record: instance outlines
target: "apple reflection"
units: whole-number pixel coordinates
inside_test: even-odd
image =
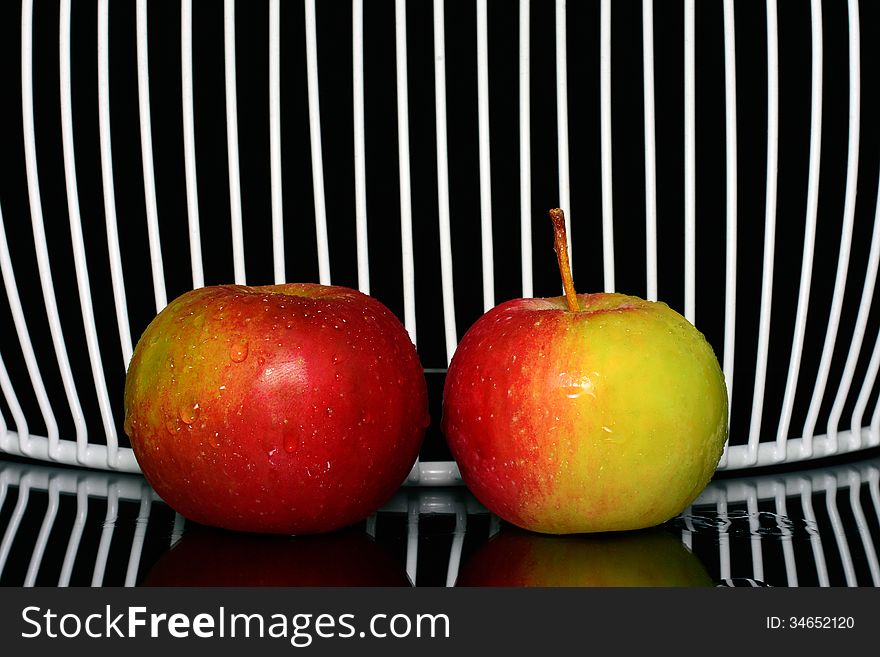
[[[390,553],[362,530],[353,528],[328,534],[293,537],[235,533],[194,525],[157,561],[144,578],[141,586],[228,587],[321,587],[354,586],[407,587],[412,586],[403,567]]]
[[[463,566],[457,581],[458,586],[543,587],[713,587],[713,582],[699,559],[682,544],[679,537],[663,529],[654,529],[632,532],[570,536],[557,536],[529,533],[507,525],[502,531],[479,548]]]

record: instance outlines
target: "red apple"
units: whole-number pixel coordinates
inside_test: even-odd
[[[351,529],[315,536],[284,537],[234,533],[194,526],[153,565],[142,582],[142,586],[203,587],[207,586],[244,587],[280,586],[285,587],[369,586],[411,586],[403,566],[380,545],[361,530]]]
[[[713,586],[713,582],[700,560],[684,546],[679,538],[669,532],[659,529],[587,536],[551,536],[528,533],[508,527],[480,547],[464,564],[457,581],[457,586],[526,587],[693,587]]]
[[[125,429],[146,479],[170,506],[187,518],[203,524],[241,531],[299,534],[329,531],[359,521],[381,506],[403,482],[416,457],[428,422],[426,382],[416,351],[400,321],[380,302],[353,289],[313,284],[288,284],[257,287],[217,286],[188,291],[165,308],[144,331],[131,360],[125,388]]]
[[[728,406],[724,378],[712,348],[698,330],[667,305],[620,294],[575,294],[568,265],[562,212],[551,212],[556,228],[556,248],[567,296],[547,299],[516,299],[499,305],[480,318],[466,333],[452,360],[445,383],[442,427],[466,484],[486,507],[515,525],[545,533],[570,533],[636,529],[657,525],[674,516],[696,498],[714,474],[727,434]]]

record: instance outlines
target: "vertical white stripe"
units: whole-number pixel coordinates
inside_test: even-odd
[[[55,352],[65,392],[75,426],[78,463],[85,461],[87,445],[87,429],[71,369],[57,306],[46,239],[39,183],[35,136],[33,98],[32,41],[33,0],[24,0],[22,4],[22,56],[21,60],[22,76],[22,108],[26,171],[33,233],[41,286]],[[55,460],[58,456],[59,437],[50,411],[53,426],[48,427],[49,435],[49,458]],[[30,339],[23,340],[21,331],[24,327],[23,316],[15,323],[26,358],[30,349]],[[10,272],[3,272],[8,292],[13,279]],[[29,368],[33,383],[38,370]],[[10,297],[10,302],[18,300],[17,289]],[[45,391],[39,380],[38,396]],[[41,405],[41,410],[48,409],[48,399]],[[6,265],[11,265],[5,256]]]
[[[319,85],[315,4],[314,0],[306,0],[305,6],[307,73],[310,139],[312,162],[312,172],[319,271],[320,284],[330,285],[331,279],[325,196],[322,148],[319,91]]]
[[[488,49],[488,17],[487,0],[477,0],[477,57],[478,79],[478,111],[481,223],[483,306],[485,312],[495,306],[494,283],[494,267],[492,219],[491,172],[489,106]]]
[[[446,587],[452,587],[455,585],[459,572],[462,550],[466,534],[467,518],[467,514],[466,507],[464,502],[459,501],[455,503],[455,524],[450,551],[450,555],[447,570]]]
[[[875,409],[872,418],[870,428],[869,442],[868,444],[873,447],[880,444],[880,398],[875,405]],[[880,341],[880,336],[878,336],[878,341]]]
[[[50,476],[48,484],[48,504],[34,547],[31,552],[31,558],[25,575],[23,587],[34,587],[42,562],[45,551],[57,514],[59,503],[59,482],[55,476]]]
[[[26,455],[29,453],[31,444],[27,422],[24,414],[16,396],[4,362],[0,355],[0,388],[12,415],[18,435],[18,442],[19,450]],[[8,426],[0,413],[0,445],[4,444],[7,437]]]
[[[871,536],[870,527],[867,522],[860,500],[861,484],[861,478],[855,470],[849,470],[848,475],[848,484],[850,492],[849,501],[862,543],[872,580],[872,584],[876,587],[880,586],[880,564],[874,544]]]
[[[148,12],[146,0],[138,0],[136,8],[136,33],[138,76],[138,97],[141,143],[148,235],[156,312],[161,311],[167,304],[167,300],[159,230],[152,143],[149,78],[148,37]]]
[[[811,0],[811,26],[812,62],[810,143],[806,220],[796,319],[782,409],[776,439],[777,460],[785,460],[785,449],[794,403],[805,334],[812,274],[817,218],[821,149],[823,48],[821,0]],[[804,456],[812,455],[812,439],[805,436],[801,449]]]
[[[77,508],[74,523],[70,535],[58,582],[59,587],[68,587],[75,562],[88,512],[88,496],[87,483],[85,479],[80,479],[77,483]]]
[[[184,533],[186,521],[184,517],[178,513],[175,513],[174,523],[173,523],[170,540],[169,542],[170,546],[174,546],[182,537]]]
[[[201,249],[195,143],[192,44],[192,0],[181,0],[181,60],[184,157],[191,264],[193,287],[198,288],[204,285],[203,263]]]
[[[860,36],[858,0],[849,0],[849,125],[847,171],[844,212],[838,261],[831,307],[819,369],[803,432],[804,441],[812,440],[825,392],[840,323],[848,270],[853,230],[857,187],[860,125]],[[827,453],[836,453],[838,447],[836,431],[828,433]]]
[[[868,262],[860,304],[852,338],[840,385],[829,416],[827,434],[837,435],[839,422],[853,379],[865,336],[880,262],[880,189],[878,189],[874,223]],[[851,429],[851,448],[858,449],[862,444],[862,419],[868,395],[876,377],[879,361],[875,363],[875,358],[879,359],[876,346],[852,416]]]
[[[730,524],[728,513],[727,491],[723,488],[721,498],[716,504],[716,514],[719,520],[718,525],[719,568],[719,573],[720,579],[725,580],[730,579],[731,573],[730,536],[728,532]]]
[[[812,484],[808,478],[803,477],[799,479],[799,485],[801,497],[801,504],[807,526],[813,531],[810,531],[810,541],[814,558],[819,586],[827,588],[830,584],[824,550],[815,514],[812,503]]]
[[[7,527],[0,545],[0,575],[2,575],[13,541],[14,541],[28,502],[30,489],[32,485],[33,474],[27,474],[21,477],[18,487],[18,496],[11,515],[7,523]]]
[[[857,586],[854,566],[846,535],[837,505],[837,477],[833,475],[826,475],[826,507],[836,541],[848,588]]]
[[[151,510],[152,498],[152,489],[144,483],[141,492],[141,502],[134,532],[124,584],[125,587],[134,587],[137,583],[137,577],[140,565],[142,551]]]
[[[358,285],[360,291],[366,294],[370,293],[366,183],[365,115],[364,62],[363,0],[353,0],[352,6],[353,18],[353,93],[354,115],[354,153],[356,218]]]
[[[685,113],[684,128],[685,184],[685,237],[684,250],[685,272],[685,316],[691,323],[695,323],[696,249],[695,239],[696,209],[695,132],[695,5],[694,0],[685,0],[684,55],[685,66],[684,77],[684,103]]]
[[[736,303],[737,238],[737,161],[736,84],[736,61],[734,9],[732,0],[725,0],[724,5],[725,86],[726,163],[726,246],[725,269],[725,312],[723,352],[723,370],[728,393],[728,420],[730,418],[733,401]],[[753,458],[757,461],[757,445],[755,445]]]
[[[419,544],[419,503],[417,498],[413,497],[408,499],[407,518],[407,522],[406,565],[406,572],[412,585],[415,586],[417,582],[418,550]]]
[[[36,396],[41,415],[47,428],[49,446],[58,444],[58,426],[42,378],[30,338],[19,296],[8,246],[2,211],[0,211],[0,269],[17,336],[21,347],[32,388]],[[14,420],[19,436],[19,448],[24,454],[28,454],[31,448],[28,423],[15,394],[4,364],[1,372],[0,383]]]
[[[520,207],[522,290],[523,297],[533,297],[532,241],[531,232],[531,180],[530,113],[530,0],[520,0],[519,9],[519,139],[520,161]]]
[[[657,208],[656,163],[655,101],[654,72],[653,4],[653,0],[643,0],[643,50],[645,157],[646,221],[646,265],[647,275],[646,294],[648,300],[654,301],[658,300],[657,247]]]
[[[242,217],[238,131],[235,36],[235,0],[224,0],[224,50],[226,115],[229,184],[234,273],[235,284],[246,285],[246,280]]]
[[[764,211],[764,261],[761,279],[761,312],[758,330],[758,353],[755,368],[755,384],[752,396],[752,416],[749,431],[749,459],[753,464],[758,458],[758,445],[761,439],[761,420],[764,410],[764,388],[767,378],[767,363],[770,341],[770,319],[773,307],[773,266],[776,243],[776,196],[779,160],[779,72],[778,27],[776,17],[776,0],[767,0],[767,187]]]
[[[96,554],[96,559],[91,582],[92,587],[102,586],[106,569],[106,565],[118,515],[119,482],[109,484],[107,496],[107,508],[102,528],[101,536]]]
[[[734,354],[736,347],[736,241],[737,207],[737,161],[736,138],[736,31],[734,19],[733,0],[724,0],[724,105],[727,181],[726,185],[727,209],[726,219],[727,227],[727,248],[725,257],[724,304],[724,353],[723,360],[724,380],[727,385],[727,416],[729,422],[733,405],[733,376]],[[725,444],[719,467],[727,467],[727,452],[730,438]]]
[[[414,344],[417,344],[415,306],[415,282],[413,244],[410,163],[407,51],[406,14],[406,0],[395,0],[395,18],[398,140],[401,230],[402,266],[404,301],[404,324]]]
[[[863,384],[853,410],[851,432],[861,434],[864,414],[867,408],[870,395],[880,370],[880,333],[878,333],[865,376]],[[872,426],[869,430],[866,446],[877,446],[880,442],[880,433]],[[880,204],[878,204],[878,217],[880,217]]]
[[[780,533],[780,539],[782,544],[786,573],[787,585],[793,588],[798,586],[798,582],[797,567],[793,542],[793,533],[788,521],[788,517],[786,501],[786,492],[784,482],[774,482],[775,500],[775,505],[777,520],[777,527]]]
[[[444,8],[443,0],[434,0],[434,60],[437,161],[439,237],[444,328],[447,362],[450,362],[457,345],[453,283],[452,255],[451,246],[447,141],[445,47]]]
[[[760,521],[758,505],[757,489],[755,485],[749,485],[747,489],[747,498],[746,500],[750,531],[750,541],[753,572],[753,578],[763,582],[765,578],[764,572],[763,557],[760,529]]]
[[[564,211],[566,227],[569,237],[567,244],[570,263],[573,270],[571,227],[568,119],[568,99],[566,13],[566,0],[555,0],[555,40],[556,76],[557,144],[559,179],[559,207]]]
[[[615,292],[615,285],[613,222],[612,144],[611,119],[611,81],[612,77],[611,64],[611,0],[602,0],[600,8],[600,105],[601,161],[602,214],[603,268],[605,292]]]
[[[99,135],[105,220],[114,302],[123,360],[123,368],[127,369],[133,350],[120,252],[113,171],[110,125],[109,75],[109,0],[98,0],[98,89]]]
[[[280,0],[271,0],[269,10],[269,101],[271,203],[273,243],[273,257],[274,280],[277,285],[286,281],[284,246],[283,203],[283,187],[281,163],[281,115],[280,92]]]
[[[93,379],[107,445],[107,465],[111,468],[116,467],[118,456],[118,439],[105,378],[91,295],[91,289],[79,206],[73,135],[70,41],[71,13],[71,0],[62,0],[60,4],[59,33],[59,49],[60,95],[63,157],[71,237],[80,306]]]

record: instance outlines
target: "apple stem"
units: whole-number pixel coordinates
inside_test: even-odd
[[[567,238],[564,213],[561,208],[550,209],[549,214],[553,224],[554,232],[554,249],[556,253],[563,286],[569,308],[573,313],[581,310],[577,298],[572,276],[568,253]]]

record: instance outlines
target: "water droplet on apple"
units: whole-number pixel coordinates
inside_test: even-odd
[[[192,425],[196,419],[200,410],[200,406],[198,402],[192,404],[188,403],[182,405],[179,409],[178,415],[181,421],[188,425]]]
[[[341,381],[342,379],[342,374],[338,371],[337,371],[334,376],[335,380],[337,381]]]
[[[265,362],[265,360],[262,356],[258,358],[258,365],[262,366]]]
[[[169,434],[173,435],[177,435],[181,428],[180,424],[180,420],[176,417],[168,418],[165,424],[165,427]]]
[[[300,440],[299,433],[294,431],[288,431],[284,433],[283,440],[283,444],[284,450],[288,453],[292,453],[296,451],[300,444]]]
[[[372,419],[370,413],[366,409],[361,409],[358,424],[360,426],[371,423]]]
[[[208,440],[210,446],[215,449],[219,449],[220,445],[220,431],[213,431],[215,432],[209,433]]]
[[[610,427],[602,425],[602,430],[608,433],[612,433],[613,431]]]
[[[326,415],[329,417],[333,415],[334,411],[332,407],[328,406],[325,411]]]
[[[242,362],[248,357],[248,344],[246,340],[242,340],[232,346],[230,353],[230,359],[235,362]]]

